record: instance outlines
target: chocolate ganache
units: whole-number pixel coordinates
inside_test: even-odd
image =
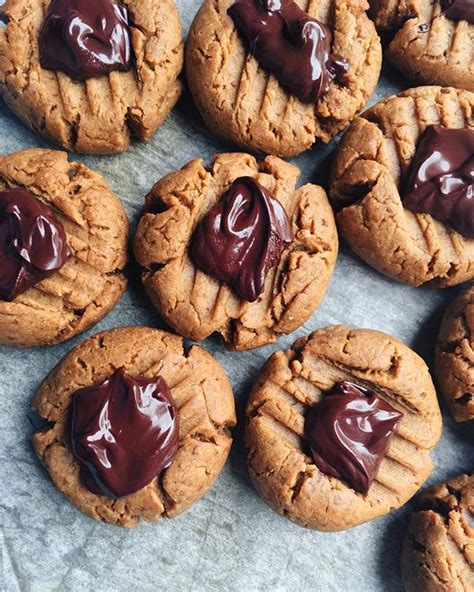
[[[465,20],[470,23],[474,23],[474,0],[441,0],[441,5],[444,15],[448,18],[456,21]]]
[[[438,126],[429,126],[422,136],[410,169],[402,204],[407,208],[417,212],[429,214],[440,221],[448,223],[457,231],[469,238],[474,238],[474,130],[464,128],[458,129],[449,129]]]
[[[45,69],[64,72],[72,78],[81,81],[105,75],[113,71],[125,71],[131,68],[130,34],[128,24],[128,13],[126,8],[109,0],[51,0],[39,38],[41,66]]]
[[[395,410],[370,390],[350,382],[344,381],[336,385],[332,393],[327,395],[311,409],[306,421],[305,430],[306,436],[311,448],[315,464],[323,473],[345,481],[356,491],[366,494],[375,478],[380,465],[388,450],[392,437],[403,414]]]
[[[0,192],[0,300],[11,301],[37,283],[54,273],[62,267],[71,253],[66,241],[66,235],[62,225],[51,208],[37,199],[28,191],[18,188],[12,188]]]
[[[240,35],[247,41],[250,50],[262,67],[270,71],[284,87],[301,100],[305,102],[314,102],[327,92],[330,84],[336,76],[347,73],[349,66],[347,61],[341,57],[331,53],[332,33],[327,26],[315,19],[311,18],[293,0],[238,0],[227,10]]]
[[[284,250],[294,239],[289,219],[283,207],[277,199],[254,179],[250,177],[241,177],[236,179],[221,200],[199,223],[194,235],[191,251],[197,266],[213,277],[229,283],[240,298],[251,302],[256,300],[263,290],[268,270],[278,263]]]
[[[109,378],[99,385],[80,389],[73,394],[72,405],[71,438],[73,451],[80,463],[82,480],[88,489],[94,494],[117,498],[134,493],[148,484],[164,469],[171,464],[177,452],[179,439],[178,411],[165,380],[160,375],[156,378],[130,377],[124,369],[120,368]]]

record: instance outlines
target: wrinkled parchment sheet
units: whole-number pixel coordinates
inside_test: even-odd
[[[123,299],[106,318],[86,333],[60,346],[23,351],[0,347],[0,508],[2,561],[0,575],[0,589],[10,592],[77,591],[236,591],[393,592],[402,590],[399,568],[400,551],[412,504],[372,522],[342,533],[318,533],[305,530],[274,514],[257,495],[248,477],[243,444],[243,414],[250,386],[261,366],[273,351],[287,348],[298,337],[322,326],[340,323],[383,330],[408,343],[430,363],[443,308],[460,290],[415,289],[394,283],[362,263],[342,244],[333,280],[320,308],[302,328],[271,346],[244,353],[227,353],[217,338],[207,339],[202,345],[216,356],[232,382],[237,404],[239,423],[229,460],[214,487],[192,508],[178,518],[127,530],[95,522],[78,512],[54,487],[32,451],[31,438],[39,419],[30,409],[33,393],[49,370],[78,342],[100,330],[132,324],[162,325],[140,286],[136,269],[131,269],[131,284]],[[210,135],[187,93],[149,144],[135,143],[126,154],[100,157],[70,156],[101,172],[123,202],[134,230],[143,205],[144,197],[156,180],[198,156],[209,161],[215,153],[236,149]],[[429,484],[471,469],[474,446],[469,426],[455,424],[444,409],[444,436],[432,455],[436,466]],[[22,126],[0,101],[0,155],[33,146],[49,146],[46,142]],[[293,161],[302,169],[301,182],[325,183],[329,163],[337,141],[328,146],[319,145]],[[387,68],[371,103],[406,87],[408,83]],[[199,6],[198,0],[178,0],[185,35]]]

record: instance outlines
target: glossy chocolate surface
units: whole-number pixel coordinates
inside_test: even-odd
[[[278,263],[284,250],[294,239],[289,219],[283,207],[277,199],[254,179],[250,177],[239,177],[232,185],[217,205],[201,220],[196,229],[191,248],[191,252],[197,266],[213,277],[229,283],[240,298],[251,302],[256,300],[263,290],[267,274],[270,268]]]
[[[71,253],[66,241],[66,235],[62,225],[51,208],[37,199],[26,190],[18,188],[4,190],[0,192],[0,300],[11,301],[43,279],[51,275],[62,267]]]
[[[161,376],[151,379],[130,376],[121,368],[101,384],[81,389],[74,393],[72,403],[71,437],[73,452],[80,463],[82,480],[88,489],[94,494],[117,498],[136,492],[152,481],[160,472],[171,464],[177,452],[179,439],[179,426],[178,411],[165,380]]]
[[[429,214],[438,220],[449,224],[456,230],[468,238],[474,238],[474,130],[466,129],[450,129],[430,125],[422,136],[412,163],[404,192],[403,203],[405,207],[414,211]]]
[[[387,403],[370,390],[350,382],[345,381],[336,385],[332,393],[327,395],[311,409],[306,422],[305,431],[316,466],[324,473],[344,481],[354,490],[366,494],[375,478],[380,465],[388,450],[392,437],[403,414],[395,410]]]
[[[125,71],[131,68],[130,34],[128,24],[128,12],[126,8],[109,0],[51,0],[39,38],[40,56],[41,66],[45,69],[64,72],[74,79],[82,81],[107,74],[113,71]]]
[[[444,15],[448,18],[456,21],[465,20],[470,23],[474,23],[474,0],[441,0],[441,5]]]
[[[336,76],[347,73],[349,66],[347,60],[331,53],[332,33],[326,25],[310,17],[293,0],[238,0],[227,10],[239,33],[247,42],[250,50],[262,67],[275,75],[279,82],[303,102],[315,102],[329,90],[329,85]]]

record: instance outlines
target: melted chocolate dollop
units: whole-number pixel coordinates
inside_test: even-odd
[[[250,177],[239,177],[233,184],[217,205],[200,221],[195,232],[191,250],[197,266],[213,277],[229,283],[240,298],[252,302],[256,300],[263,290],[268,270],[278,263],[284,250],[294,239],[289,219],[283,207],[277,199],[254,179]]]
[[[54,273],[62,267],[71,253],[66,241],[66,235],[62,225],[51,208],[37,199],[30,193],[24,189],[14,188],[5,190],[0,192],[0,300],[11,301],[37,283]]]
[[[403,205],[413,211],[429,214],[440,221],[448,223],[457,231],[469,238],[474,238],[474,130],[464,128],[458,129],[449,129],[438,126],[429,126],[423,135],[412,163],[403,201]]]
[[[238,0],[227,10],[239,33],[248,43],[250,50],[262,67],[273,73],[280,83],[303,102],[315,102],[329,90],[329,85],[336,76],[347,73],[349,66],[347,61],[339,56],[331,53],[332,33],[326,25],[310,17],[293,0]]]
[[[171,465],[178,449],[179,435],[178,411],[166,382],[161,376],[151,379],[141,377],[132,378],[121,367],[108,379],[99,385],[80,389],[73,394],[71,436],[73,452],[80,462],[82,480],[88,489],[94,494],[117,498],[136,492],[148,484],[164,469]]]
[[[51,0],[39,38],[41,66],[45,69],[64,72],[72,78],[81,81],[105,75],[113,71],[128,71],[131,66],[130,34],[128,24],[128,13],[126,8],[109,0]]]
[[[441,0],[441,5],[444,15],[448,18],[455,21],[465,20],[474,24],[474,0]]]
[[[347,381],[336,384],[335,389],[312,408],[308,416],[305,427],[306,436],[310,445],[315,464],[323,473],[345,481],[356,491],[366,494],[375,478],[380,465],[388,450],[392,437],[403,414],[395,410],[372,391]]]

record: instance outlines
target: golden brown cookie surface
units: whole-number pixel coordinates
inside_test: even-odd
[[[144,327],[128,327],[100,333],[83,342],[71,351],[48,376],[38,390],[33,405],[40,415],[52,423],[51,427],[34,435],[33,439],[36,452],[46,467],[56,487],[80,510],[94,519],[121,526],[135,526],[140,520],[155,521],[164,516],[171,518],[185,510],[204,494],[218,476],[226,460],[232,441],[229,430],[235,423],[234,400],[229,382],[222,369],[212,356],[196,345],[185,352],[181,338],[165,332]],[[160,375],[164,378],[179,409],[179,449],[173,463],[149,484],[137,492],[122,498],[114,499],[93,494],[81,483],[79,465],[71,450],[68,434],[68,420],[72,394],[80,388],[101,383],[122,366],[131,375],[149,377]]]
[[[438,221],[428,214],[416,213],[404,208],[400,193],[421,136],[429,125],[439,125],[449,128],[474,128],[474,94],[465,91],[438,87],[418,87],[381,101],[355,120],[339,145],[333,164],[331,186],[331,198],[339,212],[337,216],[338,225],[351,247],[362,259],[382,273],[398,281],[416,286],[428,283],[437,287],[452,286],[474,278],[474,240],[463,236],[448,225]]]
[[[372,16],[378,28],[389,31],[394,36],[386,51],[386,56],[398,69],[418,83],[437,84],[462,88],[474,92],[474,63],[473,59],[474,41],[474,25],[466,21],[455,21],[445,16],[439,0],[404,0],[397,2],[390,0],[370,0]]]
[[[413,514],[402,552],[402,573],[406,592],[470,592],[474,587],[474,476],[463,475],[457,478],[431,488],[419,499],[419,510]]]
[[[474,285],[471,285],[458,296],[448,308],[444,316],[437,343],[435,365],[437,381],[454,417],[458,421],[463,421],[474,419]]]
[[[128,9],[131,23],[131,42],[134,54],[134,65],[129,72],[113,72],[108,75],[78,83],[62,72],[49,71],[40,67],[38,43],[38,36],[49,4],[48,0],[8,0],[0,9],[7,24],[6,29],[0,29],[0,94],[10,107],[27,126],[64,147],[78,152],[95,153],[113,153],[127,150],[131,134],[142,140],[148,139],[169,113],[181,94],[181,85],[177,78],[183,66],[183,47],[178,13],[173,0],[125,0],[121,3]]]
[[[278,513],[303,526],[325,531],[343,530],[373,519],[403,505],[418,489],[430,474],[432,465],[429,453],[441,435],[441,417],[434,388],[426,366],[421,358],[406,346],[392,337],[377,331],[352,329],[341,325],[318,330],[308,337],[297,340],[289,351],[276,353],[268,360],[254,384],[247,408],[246,442],[250,475],[260,495]],[[394,408],[404,414],[385,457],[367,495],[359,494],[340,480],[322,473],[313,462],[305,437],[304,425],[308,412],[337,382],[347,380],[370,389]]]
[[[62,342],[80,333],[105,316],[116,304],[125,290],[127,282],[122,272],[127,260],[128,220],[120,201],[107,185],[103,177],[80,164],[68,162],[66,152],[38,149],[30,149],[0,157],[0,190],[11,187],[20,187],[26,189],[43,202],[52,207],[65,230],[68,242],[73,254],[59,270],[10,302],[0,301],[0,344],[29,347]]]
[[[213,132],[251,150],[281,156],[293,156],[307,149],[318,139],[327,142],[345,127],[364,106],[377,84],[381,65],[381,52],[380,41],[374,27],[365,12],[368,6],[365,0],[314,0],[298,3],[310,16],[330,25],[334,33],[333,51],[347,59],[351,68],[345,83],[335,81],[331,84],[329,92],[314,104],[307,104],[288,94],[272,75],[267,74],[243,45],[227,12],[234,0],[205,0],[192,25],[187,46],[186,64],[188,81],[195,101],[205,121]]]
[[[239,153],[216,155],[210,167],[205,167],[201,161],[192,161],[181,170],[164,177],[156,184],[147,198],[147,208],[139,223],[134,245],[136,258],[144,269],[142,278],[149,297],[166,322],[180,334],[195,340],[201,340],[215,332],[222,334],[228,348],[240,350],[253,348],[276,341],[279,335],[293,331],[309,318],[320,303],[331,277],[337,254],[338,242],[333,214],[323,188],[310,184],[295,188],[300,169],[274,157],[268,157],[260,164],[251,156]],[[283,253],[279,264],[271,269],[267,275],[263,292],[257,301],[251,303],[239,299],[227,284],[211,277],[197,268],[189,252],[190,241],[198,221],[218,202],[234,180],[242,176],[251,176],[275,195],[285,209],[291,222],[295,240]]]

